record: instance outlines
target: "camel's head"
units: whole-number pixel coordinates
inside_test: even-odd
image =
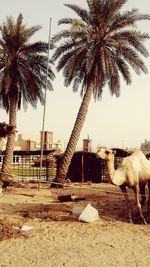
[[[97,151],[97,156],[101,158],[101,159],[108,160],[114,159],[114,156],[116,152],[115,150],[104,148],[102,148]]]
[[[15,133],[16,132],[16,128],[15,127],[5,123],[6,122],[2,122],[1,124],[0,122],[0,139],[3,138],[4,138],[10,135]]]

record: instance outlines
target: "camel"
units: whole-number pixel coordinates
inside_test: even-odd
[[[116,171],[114,167],[115,155],[116,151],[111,149],[99,149],[97,152],[97,156],[106,161],[106,175],[108,182],[109,182],[114,185],[119,186],[125,198],[126,203],[128,210],[129,222],[133,222],[132,219],[132,212],[131,203],[129,199],[126,187],[132,188],[134,192],[135,196],[136,203],[137,209],[138,207],[139,214],[144,224],[147,224],[147,222],[143,215],[142,210],[145,200],[145,187],[148,181],[149,194],[148,207],[148,220],[149,222],[150,204],[150,162],[146,157],[142,151],[138,150],[135,151],[130,155],[123,159],[122,163],[121,163],[119,168]],[[141,202],[140,202],[139,198],[140,198],[139,194],[140,192],[142,197]]]

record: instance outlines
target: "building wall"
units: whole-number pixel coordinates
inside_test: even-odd
[[[83,151],[87,152],[91,152],[92,150],[92,140],[88,138],[89,139],[83,139]]]
[[[18,137],[17,141],[15,143],[15,148],[17,147],[21,148],[18,150],[36,150],[37,148],[37,142],[36,137],[32,139],[33,136],[31,134],[31,138],[30,135],[25,135],[19,134]]]
[[[22,141],[17,141],[17,146],[19,146],[21,150],[36,150],[36,142],[31,140],[20,140]]]
[[[43,149],[46,150],[52,149],[53,143],[53,132],[48,131],[44,131],[43,135],[44,133],[43,140]],[[42,131],[41,133],[41,140],[42,138]]]

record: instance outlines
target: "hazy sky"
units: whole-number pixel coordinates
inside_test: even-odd
[[[93,147],[98,145],[113,146],[126,146],[130,147],[137,146],[146,139],[150,139],[150,57],[144,60],[144,61],[149,70],[149,74],[143,74],[138,76],[132,71],[132,84],[128,86],[122,81],[121,88],[121,95],[119,98],[111,97],[107,88],[104,93],[101,101],[95,103],[92,99],[88,114],[78,144],[79,149],[82,145],[82,139],[88,136],[92,139]],[[60,30],[60,26],[57,25],[58,19],[66,17],[71,17],[75,14],[70,9],[64,6],[64,3],[74,3],[82,6],[86,6],[86,0],[45,0],[41,1],[33,0],[0,0],[0,23],[5,22],[6,17],[12,15],[15,19],[22,12],[26,26],[42,25],[42,29],[35,35],[33,41],[48,41],[49,24],[50,16],[52,19],[52,35]],[[63,78],[61,74],[56,72],[56,78],[53,84],[54,88],[54,92],[48,92],[47,97],[45,124],[45,130],[53,131],[55,140],[62,139],[68,141],[82,100],[79,93],[73,93],[71,87],[64,87]],[[42,127],[43,107],[39,104],[36,110],[29,106],[26,112],[22,111],[18,113],[17,122],[17,128],[19,133],[26,133],[38,134]],[[150,14],[150,5],[149,0],[129,0],[124,8],[130,10],[137,7],[141,12]],[[137,24],[142,31],[150,33],[150,21],[145,21]],[[8,116],[1,108],[0,113],[0,121],[8,122]],[[145,46],[150,50],[150,41],[146,41]]]

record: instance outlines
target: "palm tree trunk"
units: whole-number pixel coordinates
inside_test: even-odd
[[[68,169],[71,162],[72,157],[75,151],[77,143],[79,139],[82,128],[85,121],[86,116],[88,112],[88,109],[91,98],[93,91],[93,82],[91,79],[88,83],[88,86],[82,101],[74,126],[66,149],[60,161],[60,163],[58,167],[57,166],[57,171],[56,176],[53,183],[52,183],[51,187],[57,187],[57,184],[55,186],[55,183],[57,183],[59,188],[59,184],[63,184],[65,180]]]
[[[9,176],[13,154],[15,139],[15,133],[11,134],[13,135],[8,136],[7,141],[5,153],[5,157],[4,158],[0,175],[0,181],[2,185],[3,183],[3,187],[7,186],[9,178]],[[10,102],[9,124],[15,127],[16,127],[16,101],[15,99],[11,99]]]

